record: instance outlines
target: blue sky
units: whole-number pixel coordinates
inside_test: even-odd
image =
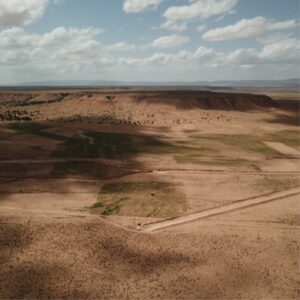
[[[0,69],[1,73],[0,84],[54,80],[101,80],[197,81],[263,79],[280,79],[300,77],[299,64],[300,47],[299,34],[299,0],[134,0],[0,0]]]

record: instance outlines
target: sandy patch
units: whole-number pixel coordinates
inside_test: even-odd
[[[300,173],[300,160],[296,159],[275,159],[271,160],[266,160],[259,163],[258,165],[261,170],[265,172],[291,172]]]

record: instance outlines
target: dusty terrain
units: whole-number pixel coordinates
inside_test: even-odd
[[[293,91],[244,91],[220,92],[171,90],[111,89],[17,90],[0,90],[0,298],[88,298],[139,299],[144,298],[175,299],[299,299],[299,242],[300,219],[299,209],[300,181],[299,95]],[[135,231],[137,222],[143,223],[142,232]]]

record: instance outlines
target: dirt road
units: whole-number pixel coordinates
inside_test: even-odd
[[[166,220],[148,224],[144,226],[143,231],[148,233],[156,231],[160,231],[168,227],[177,226],[190,222],[226,213],[247,208],[269,202],[285,198],[286,197],[300,194],[300,187],[292,189],[274,193],[273,194],[265,195],[259,197],[255,197],[250,199],[241,200],[228,205],[215,208],[188,215],[183,216],[176,218]]]

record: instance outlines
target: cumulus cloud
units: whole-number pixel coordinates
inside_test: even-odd
[[[125,0],[123,6],[124,11],[127,13],[139,13],[150,9],[154,9],[158,7],[159,5],[163,0]]]
[[[186,20],[196,18],[198,17],[206,19],[216,15],[219,15],[231,12],[234,8],[238,2],[238,0],[197,0],[192,3],[188,5],[180,6],[174,6],[167,9],[164,14],[164,18],[175,20]]]
[[[36,34],[28,33],[24,28],[14,27],[0,31],[0,71],[13,80],[28,80],[28,74],[34,74],[31,78],[40,78],[50,76],[56,78],[69,76],[73,78],[77,75],[81,78],[94,78],[100,74],[112,73],[117,74],[123,73],[126,77],[134,73],[140,78],[146,74],[161,72],[163,70],[169,76],[173,74],[193,74],[199,74],[200,70],[205,70],[205,74],[213,72],[214,76],[225,70],[234,70],[238,73],[238,69],[249,70],[256,70],[261,66],[260,70],[271,67],[273,71],[279,68],[295,71],[299,66],[300,41],[296,39],[287,37],[283,40],[276,39],[258,49],[246,48],[238,49],[232,52],[218,50],[206,47],[199,47],[194,51],[181,50],[177,52],[168,53],[167,49],[189,41],[189,37],[178,35],[165,36],[155,40],[147,47],[154,46],[160,50],[145,57],[127,57],[123,55],[114,55],[116,50],[133,50],[140,49],[140,46],[121,42],[111,45],[100,44],[96,39],[102,30],[98,28],[71,28],[59,27],[45,34]],[[218,71],[211,71],[218,66]]]
[[[265,45],[277,43],[277,42],[282,41],[289,39],[292,39],[294,35],[294,32],[283,33],[281,32],[272,32],[270,33],[265,35],[261,37],[257,38],[257,41]]]
[[[287,39],[289,40],[284,40],[271,44],[265,46],[258,56],[260,60],[261,60],[265,63],[280,64],[286,63],[287,64],[295,64],[299,65],[300,42],[299,40],[295,39]]]
[[[265,65],[292,64],[299,65],[300,41],[295,39],[287,39],[270,44],[263,47],[261,51],[254,49],[239,49],[226,56],[224,54],[224,58],[223,62],[226,64],[241,65]]]
[[[292,29],[298,27],[300,24],[299,20],[295,19],[291,19],[291,20],[284,21],[282,22],[278,22],[274,23],[270,22],[268,29],[269,30],[281,30]]]
[[[296,20],[290,20],[283,22],[274,22],[264,17],[259,16],[252,19],[243,19],[232,25],[224,27],[213,29],[208,31],[203,35],[203,39],[211,41],[236,40],[246,38],[256,38],[264,36],[268,32],[276,30],[282,30],[291,29],[299,26],[299,22]]]
[[[103,29],[99,28],[90,27],[81,29],[76,28],[72,28],[58,27],[53,30],[49,33],[42,35],[39,40],[39,44],[43,46],[55,46],[60,45],[66,47],[70,45],[85,43],[90,42],[94,37],[103,32]]]
[[[223,63],[226,64],[230,64],[242,66],[247,65],[247,66],[256,64],[258,61],[258,57],[259,53],[254,49],[250,48],[242,48],[234,51],[228,55],[223,57]]]
[[[215,50],[215,49],[200,46],[195,51],[191,51],[181,50],[176,53],[157,52],[148,57],[142,58],[135,61],[137,63],[144,65],[149,65],[154,64],[161,65],[174,64],[174,65],[183,63],[184,65],[190,63],[193,65],[196,63],[200,63],[201,65],[205,65],[213,63],[222,62],[223,57],[223,53]],[[127,59],[132,60],[132,57]]]
[[[191,37],[174,34],[173,35],[165,36],[159,38],[154,40],[151,44],[151,47],[156,48],[169,48],[176,47],[181,45],[186,44],[190,41],[190,38]]]
[[[0,0],[0,25],[21,26],[30,24],[34,22],[41,17],[44,13],[50,1],[51,0]]]
[[[81,29],[75,28],[70,28],[60,27],[56,28],[50,32],[41,35],[28,33],[22,28],[16,27],[13,27],[0,31],[0,49],[18,48],[35,47],[55,47],[66,48],[75,47],[85,43],[96,42],[93,38],[103,31],[102,29],[90,27]]]
[[[13,27],[8,29],[0,31],[0,48],[1,50],[5,49],[9,50],[18,49],[31,46],[37,41],[38,37],[37,35],[33,34],[28,34],[21,28],[15,27]]]
[[[211,48],[199,47],[196,51],[192,52],[183,50],[176,53],[169,53],[161,52],[155,53],[148,57],[142,58],[123,58],[118,60],[118,66],[122,69],[127,68],[127,70],[133,69],[146,70],[144,69],[156,71],[161,68],[175,70],[182,69],[180,70],[192,69],[196,69],[200,66],[210,66],[214,65],[218,62],[221,62],[222,54]]]
[[[42,34],[35,34],[27,33],[23,28],[14,27],[0,31],[0,64],[20,65],[27,66],[32,70],[41,68],[48,69],[55,69],[57,72],[69,70],[77,70],[84,66],[92,66],[96,58],[101,61],[101,46],[95,38],[102,30],[97,28],[90,27],[81,29],[75,28],[69,28],[59,27],[48,33]]]
[[[166,20],[161,26],[161,28],[174,31],[181,32],[186,31],[188,27],[186,22],[179,22],[175,20]]]
[[[134,44],[130,44],[126,42],[119,42],[111,45],[107,45],[106,48],[107,49],[111,51],[131,51],[136,50],[137,46]]]
[[[218,66],[221,68],[227,66],[247,68],[263,65],[270,65],[274,66],[283,64],[288,65],[299,65],[300,41],[295,39],[288,39],[264,46],[261,50],[249,48],[243,48],[227,53],[218,51],[212,48],[200,47],[193,52],[189,51],[180,51],[176,53],[166,53],[162,52],[156,53],[147,58],[139,59],[128,58],[123,60],[123,64],[129,64],[130,62],[134,65],[152,67],[168,66],[171,68],[175,68],[179,66],[184,68],[189,66],[197,68],[203,66],[215,67]]]

